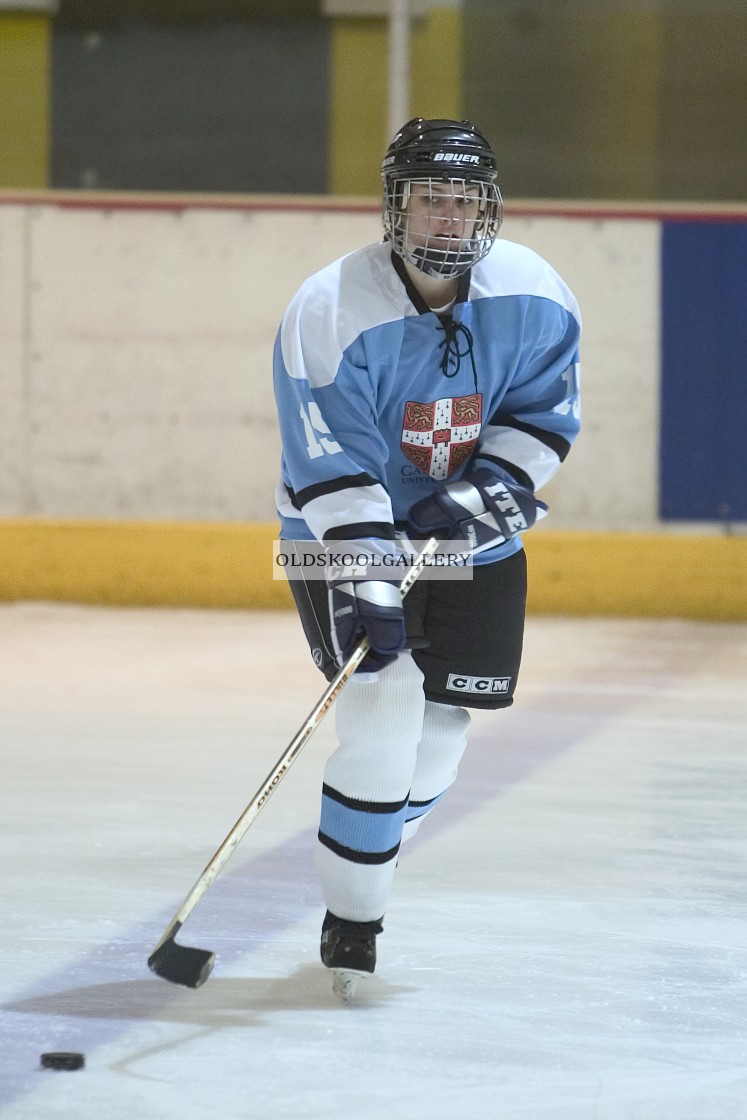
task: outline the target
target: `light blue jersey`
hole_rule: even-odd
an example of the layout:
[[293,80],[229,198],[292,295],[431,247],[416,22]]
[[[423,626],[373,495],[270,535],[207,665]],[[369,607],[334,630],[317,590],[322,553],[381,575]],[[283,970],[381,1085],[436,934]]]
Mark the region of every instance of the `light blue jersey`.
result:
[[[405,526],[410,507],[448,480],[456,480],[476,461],[501,465],[523,484],[538,491],[557,471],[579,430],[578,353],[580,318],[575,298],[556,272],[531,249],[498,239],[488,255],[460,279],[457,301],[450,316],[439,316],[426,307],[388,243],[368,246],[340,259],[309,278],[294,297],[281,324],[274,351],[274,377],[283,448],[277,500],[284,538],[325,541],[392,537]],[[518,538],[475,557],[476,564],[500,559],[522,547]]]

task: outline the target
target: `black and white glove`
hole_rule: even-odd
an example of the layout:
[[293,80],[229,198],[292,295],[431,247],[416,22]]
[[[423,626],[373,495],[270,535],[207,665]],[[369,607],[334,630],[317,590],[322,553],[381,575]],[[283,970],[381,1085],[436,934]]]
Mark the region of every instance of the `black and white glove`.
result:
[[402,595],[398,581],[382,580],[348,580],[329,582],[329,608],[332,641],[339,666],[347,660],[360,638],[365,634],[370,644],[370,651],[360,666],[360,673],[375,673],[395,660],[398,653],[404,648],[406,635]]
[[534,492],[516,481],[508,472],[497,466],[471,467],[459,481],[445,483],[431,494],[415,503],[409,511],[410,537],[445,535],[448,539],[469,541],[474,555],[504,543],[531,526],[547,512],[547,505],[535,498]]

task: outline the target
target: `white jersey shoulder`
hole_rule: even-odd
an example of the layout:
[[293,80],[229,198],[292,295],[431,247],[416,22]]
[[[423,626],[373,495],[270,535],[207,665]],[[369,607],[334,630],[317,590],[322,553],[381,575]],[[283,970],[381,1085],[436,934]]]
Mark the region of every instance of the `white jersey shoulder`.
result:
[[388,322],[396,321],[409,314],[416,314],[391,264],[391,245],[381,242],[352,252],[325,267],[306,280],[290,303],[280,328],[280,341],[284,365],[290,377],[308,380],[314,388],[333,382],[345,350],[365,331]]
[[524,245],[498,238],[486,257],[475,266],[472,273],[470,289],[470,300],[496,296],[509,296],[530,295],[551,300],[563,307],[580,323],[580,314],[577,302],[567,285],[551,265],[535,251]]

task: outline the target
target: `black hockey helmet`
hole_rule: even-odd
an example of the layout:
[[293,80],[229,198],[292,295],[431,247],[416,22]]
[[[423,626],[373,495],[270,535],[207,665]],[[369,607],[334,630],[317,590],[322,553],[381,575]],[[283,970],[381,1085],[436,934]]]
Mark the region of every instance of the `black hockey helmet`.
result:
[[[503,204],[496,180],[497,169],[495,153],[486,138],[475,125],[468,121],[414,118],[400,129],[388,147],[381,168],[384,187],[383,204],[383,220],[385,235],[398,255],[428,275],[450,278],[463,274],[488,253],[498,233],[502,221]],[[448,184],[455,207],[469,195],[471,200],[478,200],[477,214],[461,232],[454,232],[445,244],[442,228],[439,236],[415,236],[411,228],[409,206],[414,183],[424,184],[443,199],[444,184]]]
[[382,163],[382,176],[386,179],[440,178],[444,180],[455,177],[471,181],[494,182],[497,172],[496,157],[488,141],[476,126],[468,121],[414,118],[403,126],[390,143]]

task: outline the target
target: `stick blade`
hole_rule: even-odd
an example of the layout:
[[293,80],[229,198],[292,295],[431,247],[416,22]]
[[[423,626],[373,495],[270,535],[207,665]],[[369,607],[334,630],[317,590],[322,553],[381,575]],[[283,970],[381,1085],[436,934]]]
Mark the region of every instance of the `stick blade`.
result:
[[180,945],[171,937],[158,947],[148,959],[148,968],[158,976],[172,983],[195,989],[203,985],[212,972],[215,961],[215,954],[206,950]]

